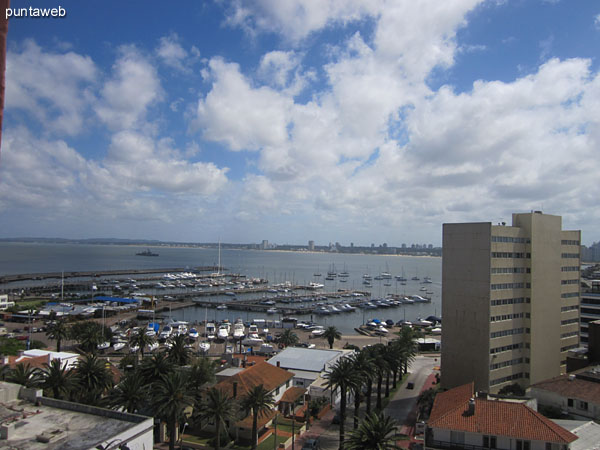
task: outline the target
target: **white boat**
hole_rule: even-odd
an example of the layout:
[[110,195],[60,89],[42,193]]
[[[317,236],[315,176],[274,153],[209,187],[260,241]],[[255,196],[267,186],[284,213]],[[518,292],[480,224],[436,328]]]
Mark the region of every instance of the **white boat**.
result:
[[171,335],[173,330],[171,326],[169,325],[165,325],[163,328],[163,329],[159,336],[159,339],[168,339]]
[[250,335],[249,336],[242,340],[242,344],[248,346],[260,346],[264,343],[263,339],[259,338],[257,334],[255,337],[254,337]]
[[149,344],[148,343],[148,348],[150,352],[154,351],[154,350],[158,349],[159,345],[159,343],[155,341]]
[[118,341],[113,344],[113,349],[114,351],[118,351],[122,349],[126,346],[126,343],[122,341]]
[[375,332],[377,333],[384,334],[384,335],[389,333],[389,330],[385,327],[383,325],[379,325],[376,329]]
[[138,352],[140,348],[138,347],[140,346],[136,345],[131,346],[130,344],[130,349],[129,347],[130,353],[134,353]]
[[308,288],[310,289],[317,290],[315,289],[320,289],[324,288],[324,284],[314,282],[310,282]]
[[348,311],[355,311],[356,309],[355,307],[347,303],[343,305],[345,310]]
[[245,328],[243,323],[241,322],[237,322],[234,324],[233,331],[233,337],[236,339],[240,339],[244,337],[245,335]]
[[198,332],[195,328],[191,328],[189,331],[188,336],[190,339],[196,340],[199,336],[199,334]]
[[211,322],[207,322],[205,328],[205,333],[206,337],[210,339],[209,335],[210,336],[213,336],[213,339],[216,331],[215,326],[215,324]]
[[276,308],[269,308],[268,310],[267,308],[267,313],[270,314],[274,314],[278,312],[278,309]]
[[199,345],[199,350],[204,353],[207,353],[210,349],[211,346],[209,342],[201,342]]
[[314,310],[314,313],[318,314],[325,315],[331,314],[331,311],[327,308],[324,306],[320,306]]
[[111,344],[111,343],[107,341],[98,344],[97,347],[98,350],[103,350],[109,348]]
[[412,295],[411,298],[414,301],[412,302],[422,303],[426,303],[430,301],[429,299],[422,297],[418,295]]
[[321,336],[325,334],[325,328],[322,326],[316,326],[311,332],[312,335],[315,336]]
[[415,323],[415,325],[426,327],[432,326],[433,324],[433,322],[422,319],[418,319]]
[[329,308],[331,312],[332,313],[336,314],[341,312],[341,310],[337,308],[337,307],[333,305],[329,305]]
[[227,339],[227,338],[229,335],[229,326],[228,326],[225,324],[221,324],[218,329],[217,333],[217,337],[220,339]]
[[218,308],[215,309],[219,310],[223,310],[228,309],[227,305],[223,304],[220,305],[216,307]]
[[257,325],[255,324],[251,324],[249,328],[249,333],[248,337],[250,338],[257,339],[259,338],[259,330]]
[[274,346],[268,343],[263,343],[257,351],[258,354],[266,355],[270,355],[276,352]]

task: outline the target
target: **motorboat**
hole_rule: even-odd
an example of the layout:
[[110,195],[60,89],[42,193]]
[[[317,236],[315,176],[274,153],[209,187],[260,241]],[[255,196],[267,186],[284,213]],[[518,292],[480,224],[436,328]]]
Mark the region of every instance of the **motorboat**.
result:
[[324,335],[325,333],[325,328],[322,326],[315,326],[315,327],[311,332],[312,336],[316,336],[319,337]]
[[228,309],[227,305],[223,304],[220,305],[215,308],[218,310],[224,310]]
[[221,324],[218,329],[217,332],[217,337],[220,339],[227,339],[229,335],[230,327],[229,328],[228,324]]
[[258,339],[259,337],[259,330],[257,325],[255,324],[251,324],[249,327],[249,337],[252,338]]
[[199,350],[204,353],[207,353],[210,349],[211,346],[209,342],[204,342],[206,341],[199,343]]
[[314,313],[322,315],[326,315],[331,314],[331,310],[330,310],[324,306],[320,306],[314,310]]
[[241,322],[237,322],[234,324],[233,331],[233,337],[236,339],[240,339],[244,337],[245,335],[245,328],[243,323]]
[[308,288],[313,290],[320,289],[324,288],[324,284],[320,283],[312,282],[310,282]]
[[276,352],[276,350],[274,346],[268,343],[263,343],[257,351],[258,354],[265,355],[270,355]]
[[140,347],[137,345],[130,345],[129,349],[130,353],[137,353],[139,351]]
[[193,340],[196,340],[199,336],[199,334],[196,328],[191,328],[188,333],[188,337]]
[[268,309],[267,308],[267,313],[270,314],[274,314],[278,312],[278,309],[273,307]]
[[99,350],[103,350],[108,349],[111,345],[112,344],[108,341],[104,341],[106,342],[99,343],[97,346],[98,351]]
[[164,340],[168,339],[171,335],[173,331],[172,327],[169,325],[165,325],[163,328],[162,332],[159,335],[159,339]]
[[216,330],[215,328],[215,324],[211,322],[207,322],[205,328],[205,335],[208,339],[212,339],[208,336],[212,336],[213,340],[215,335]]
[[118,341],[113,344],[113,349],[114,351],[118,351],[122,349],[126,346],[126,342],[120,341]]
[[257,334],[255,337],[251,334],[249,336],[242,340],[242,344],[248,346],[252,346],[252,347],[256,346],[260,346],[264,343],[263,339],[259,338]]
[[337,307],[333,305],[329,305],[329,308],[331,312],[332,313],[336,314],[341,312],[341,310],[337,308]]
[[151,352],[159,348],[159,343],[155,341],[149,344],[148,345],[148,350]]

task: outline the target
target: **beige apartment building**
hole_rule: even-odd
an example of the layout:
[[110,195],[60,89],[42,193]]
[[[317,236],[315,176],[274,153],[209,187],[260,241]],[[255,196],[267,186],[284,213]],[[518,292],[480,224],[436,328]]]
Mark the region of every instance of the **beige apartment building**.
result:
[[579,346],[580,260],[580,231],[562,231],[562,217],[535,212],[512,215],[512,225],[486,223],[459,223],[443,225],[442,301],[442,351],[441,366],[443,387],[450,388],[474,382],[476,391],[496,393],[505,386],[517,383],[523,387],[565,373],[567,351]]

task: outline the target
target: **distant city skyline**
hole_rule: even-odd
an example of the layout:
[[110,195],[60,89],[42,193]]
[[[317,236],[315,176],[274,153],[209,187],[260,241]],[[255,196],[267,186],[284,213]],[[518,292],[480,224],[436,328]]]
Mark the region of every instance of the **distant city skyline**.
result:
[[[367,245],[378,241],[396,247],[405,242],[441,244],[443,222],[509,221],[512,212],[541,211],[562,216],[566,229],[581,229],[584,245],[600,240],[599,182],[600,114],[600,6],[597,1],[536,0],[516,1],[480,0],[411,0],[285,1],[181,1],[169,6],[152,0],[95,3],[65,0],[59,3],[66,12],[65,18],[10,18],[7,46],[6,97],[0,161],[0,237],[122,238],[188,242],[222,242],[336,243]],[[25,6],[58,7],[56,0],[29,0]]]

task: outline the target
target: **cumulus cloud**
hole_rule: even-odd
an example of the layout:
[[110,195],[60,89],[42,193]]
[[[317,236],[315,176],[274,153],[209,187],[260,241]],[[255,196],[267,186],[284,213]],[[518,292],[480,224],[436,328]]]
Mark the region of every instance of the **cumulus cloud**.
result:
[[199,51],[194,47],[191,54],[181,46],[179,36],[175,33],[170,34],[170,35],[160,38],[156,53],[160,60],[166,65],[180,72],[190,72],[189,65],[190,62],[199,56]]
[[6,81],[6,97],[5,108],[9,111],[13,109],[24,110],[33,117],[50,133],[74,135],[81,131],[84,123],[84,113],[94,99],[91,90],[99,72],[89,56],[80,55],[70,51],[65,53],[44,52],[36,42],[29,40],[16,50],[8,51],[7,56]]
[[162,95],[162,90],[159,79],[154,66],[133,46],[125,46],[120,49],[120,55],[113,67],[113,76],[104,85],[101,92],[101,98],[96,108],[97,115],[109,128],[117,130],[138,126],[145,118],[148,110]]

